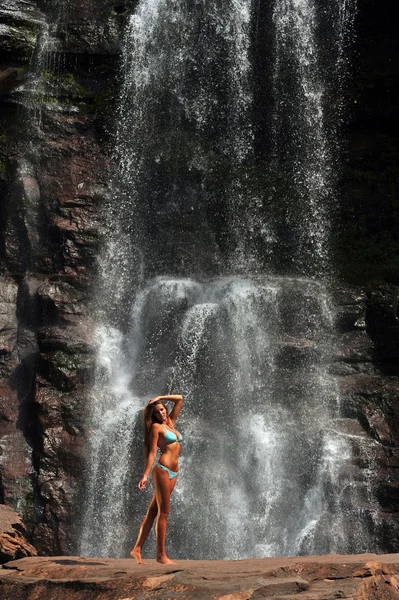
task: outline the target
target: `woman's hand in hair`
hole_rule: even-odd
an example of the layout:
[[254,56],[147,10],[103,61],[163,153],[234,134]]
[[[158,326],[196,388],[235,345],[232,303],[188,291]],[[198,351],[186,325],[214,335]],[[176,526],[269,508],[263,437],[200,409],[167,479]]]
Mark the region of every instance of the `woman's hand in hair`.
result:
[[158,396],[151,398],[148,403],[148,405],[151,405],[159,401],[162,397],[163,396]]

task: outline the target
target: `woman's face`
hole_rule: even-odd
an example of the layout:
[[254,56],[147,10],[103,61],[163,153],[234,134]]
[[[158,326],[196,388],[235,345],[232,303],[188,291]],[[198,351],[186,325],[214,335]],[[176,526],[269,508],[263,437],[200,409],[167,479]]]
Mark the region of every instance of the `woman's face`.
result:
[[153,414],[156,420],[161,423],[165,422],[167,417],[167,410],[165,406],[160,403],[155,406]]

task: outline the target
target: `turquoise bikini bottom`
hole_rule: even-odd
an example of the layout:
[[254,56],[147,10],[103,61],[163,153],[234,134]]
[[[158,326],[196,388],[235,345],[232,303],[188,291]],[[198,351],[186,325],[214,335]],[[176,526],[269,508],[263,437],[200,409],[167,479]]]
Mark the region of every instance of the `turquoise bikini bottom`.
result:
[[179,472],[175,472],[171,470],[165,466],[161,464],[157,461],[155,464],[155,466],[157,466],[164,470],[168,473],[169,477],[170,480],[177,476]]

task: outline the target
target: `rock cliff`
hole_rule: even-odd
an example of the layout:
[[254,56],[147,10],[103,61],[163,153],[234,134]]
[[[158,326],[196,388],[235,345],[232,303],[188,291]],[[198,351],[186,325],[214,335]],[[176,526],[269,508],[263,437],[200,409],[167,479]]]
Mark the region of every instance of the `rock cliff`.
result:
[[85,1],[73,10],[65,4],[61,6],[63,26],[58,27],[52,2],[5,2],[0,10],[0,102],[1,106],[0,135],[1,241],[0,247],[1,375],[1,472],[0,501],[19,508],[35,544],[45,553],[68,552],[70,548],[71,516],[73,500],[82,471],[83,418],[92,363],[90,335],[89,297],[95,271],[95,259],[101,218],[99,208],[108,192],[109,164],[102,140],[106,135],[99,125],[103,103],[110,94],[117,65],[116,55],[124,3],[97,2],[94,10]]
[[[0,502],[18,508],[27,525],[30,538],[41,554],[71,554],[79,495],[79,486],[84,468],[85,417],[93,368],[92,329],[90,300],[95,279],[99,233],[107,216],[102,209],[109,195],[110,159],[109,114],[114,104],[120,40],[125,18],[133,3],[127,0],[63,3],[55,9],[52,0],[4,0],[0,9],[0,449]],[[344,430],[352,441],[357,461],[342,485],[363,481],[361,510],[378,515],[376,537],[380,551],[395,551],[399,541],[399,437],[397,401],[399,389],[399,325],[398,308],[399,292],[390,262],[389,282],[365,283],[360,273],[350,279],[363,281],[357,286],[338,285],[334,291],[339,315],[337,350],[331,368],[342,385]],[[381,199],[393,198],[390,179],[381,187],[377,180],[378,170],[371,165],[378,148],[377,137],[371,139],[370,128],[380,107],[377,91],[385,90],[384,105],[390,107],[389,123],[397,123],[397,73],[392,66],[398,64],[393,42],[396,32],[383,29],[390,2],[359,1],[358,46],[362,67],[355,77],[361,107],[354,110],[347,128],[347,169],[342,180],[350,200],[342,218],[345,236],[345,219],[355,219],[360,228],[359,239],[370,231],[361,227],[363,212],[376,212]],[[251,584],[252,595],[230,590],[224,598],[267,597]],[[390,595],[377,597],[395,598],[395,583],[385,583],[383,566],[376,576]],[[6,590],[21,590],[9,575],[2,580]],[[356,254],[348,270],[362,268],[365,259]],[[354,584],[370,585],[373,580],[353,577]],[[380,25],[374,32],[369,25],[377,13]],[[386,225],[390,237],[394,235],[396,224]],[[374,92],[363,82],[366,70]],[[389,151],[389,169],[397,155]],[[375,47],[379,62],[374,73]],[[384,140],[393,144],[388,130]],[[375,180],[368,184],[371,170]],[[299,585],[294,576],[290,585]],[[391,43],[380,38],[386,34]],[[182,580],[180,586],[192,585]]]

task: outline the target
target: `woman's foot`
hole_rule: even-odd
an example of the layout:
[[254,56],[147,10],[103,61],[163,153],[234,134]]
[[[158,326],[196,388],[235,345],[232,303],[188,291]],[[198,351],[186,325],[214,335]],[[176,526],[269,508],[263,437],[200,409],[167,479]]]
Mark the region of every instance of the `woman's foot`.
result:
[[141,552],[139,547],[134,547],[130,553],[131,556],[136,560],[137,564],[147,564],[143,561],[142,557]]
[[166,555],[159,555],[158,557],[157,555],[156,561],[162,564],[169,564],[176,565],[177,563],[168,558]]

